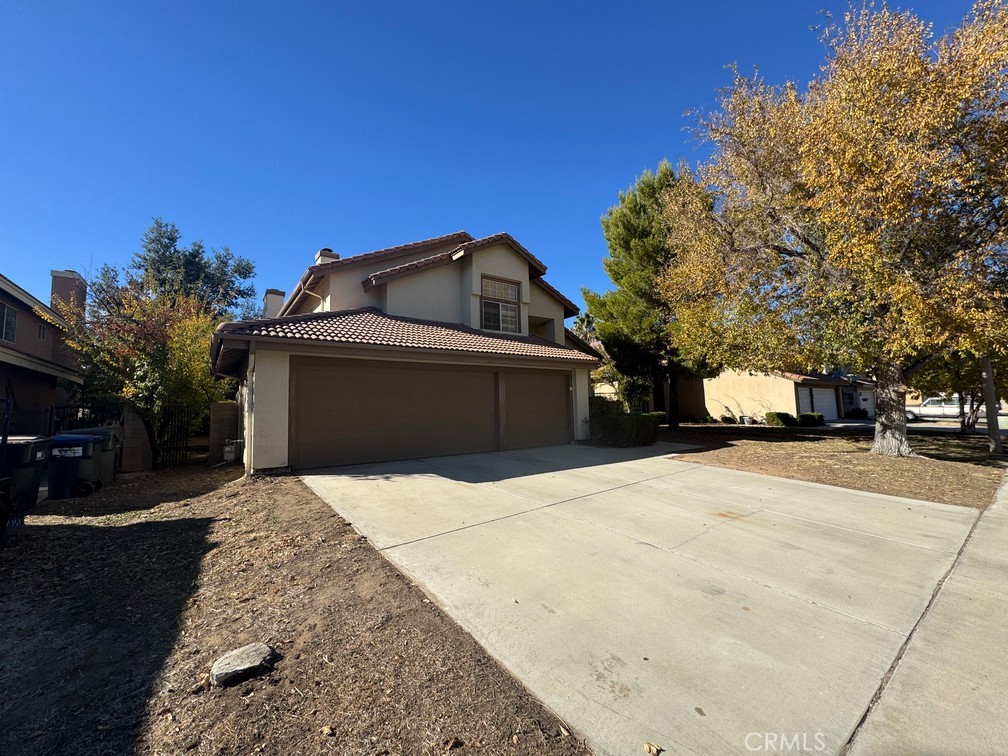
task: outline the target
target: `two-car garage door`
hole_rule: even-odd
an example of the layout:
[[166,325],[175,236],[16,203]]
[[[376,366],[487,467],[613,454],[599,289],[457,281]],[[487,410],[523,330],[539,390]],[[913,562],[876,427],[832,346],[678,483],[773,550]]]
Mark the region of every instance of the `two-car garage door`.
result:
[[298,469],[570,443],[572,433],[568,371],[516,370],[414,363],[291,357],[290,440],[291,464]]

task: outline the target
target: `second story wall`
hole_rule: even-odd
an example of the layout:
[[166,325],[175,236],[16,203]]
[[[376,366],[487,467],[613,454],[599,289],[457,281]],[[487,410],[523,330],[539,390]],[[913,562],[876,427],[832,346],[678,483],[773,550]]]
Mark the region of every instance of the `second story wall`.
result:
[[562,304],[533,281],[530,287],[530,299],[528,308],[529,318],[530,333],[560,344],[565,344],[564,325],[564,309]]
[[494,245],[480,250],[465,259],[466,264],[462,277],[469,282],[469,326],[481,329],[481,309],[482,283],[484,276],[518,283],[520,288],[520,333],[527,336],[529,332],[528,317],[529,293],[529,278],[528,263],[512,250],[503,245]]
[[420,271],[412,275],[389,281],[385,286],[385,299],[383,309],[387,314],[442,322],[469,325],[468,312],[463,312],[462,304],[464,287],[462,277],[462,266],[455,264],[447,264]]
[[[62,337],[58,329],[42,320],[31,307],[0,290],[0,345],[33,357],[52,362],[59,362],[59,351],[55,346]],[[8,317],[8,328],[3,328],[3,321],[11,310],[14,314],[13,320],[14,338],[12,342],[9,338],[10,321]]]

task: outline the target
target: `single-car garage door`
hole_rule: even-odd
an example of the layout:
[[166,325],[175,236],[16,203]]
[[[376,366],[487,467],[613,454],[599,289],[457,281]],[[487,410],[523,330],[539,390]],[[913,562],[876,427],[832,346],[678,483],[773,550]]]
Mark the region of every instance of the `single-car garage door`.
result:
[[813,397],[814,411],[822,414],[826,421],[838,420],[838,411],[836,394],[836,390],[832,388],[813,388]]
[[504,450],[570,443],[572,439],[572,430],[570,420],[570,399],[569,374],[554,371],[502,372],[504,409],[502,434]]
[[310,358],[291,358],[290,440],[293,466],[297,469],[495,450],[497,446],[496,397],[497,391],[495,373],[487,369],[406,363]]
[[291,357],[289,449],[292,466],[302,469],[422,457],[482,452],[569,443],[572,439],[569,372],[537,370],[502,370],[494,368],[322,358]]

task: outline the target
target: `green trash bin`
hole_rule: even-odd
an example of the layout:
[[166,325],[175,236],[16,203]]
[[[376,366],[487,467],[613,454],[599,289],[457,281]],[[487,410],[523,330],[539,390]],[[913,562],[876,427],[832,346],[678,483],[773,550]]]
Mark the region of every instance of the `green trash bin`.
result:
[[100,485],[98,467],[97,448],[104,442],[99,436],[72,434],[61,434],[53,437],[50,449],[48,498],[54,500],[91,495]]
[[50,438],[43,436],[10,436],[5,451],[0,478],[11,478],[10,497],[15,515],[22,515],[36,504],[43,472],[48,457]]
[[123,430],[121,426],[99,426],[90,428],[78,429],[73,431],[73,435],[87,435],[96,437],[101,440],[95,451],[98,475],[96,489],[115,480],[119,464],[120,453],[122,445]]

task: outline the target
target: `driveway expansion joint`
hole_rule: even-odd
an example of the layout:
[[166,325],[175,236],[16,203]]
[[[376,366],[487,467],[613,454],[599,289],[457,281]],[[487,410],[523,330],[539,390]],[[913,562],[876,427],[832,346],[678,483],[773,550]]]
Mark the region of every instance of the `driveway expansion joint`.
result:
[[986,510],[978,513],[951,565],[938,581],[926,606],[898,650],[890,666],[882,678],[868,705],[843,746],[839,752],[840,756],[845,756],[849,753],[869,716],[881,700],[891,679],[897,670],[919,627],[930,612],[948,579],[952,575],[975,532]]

